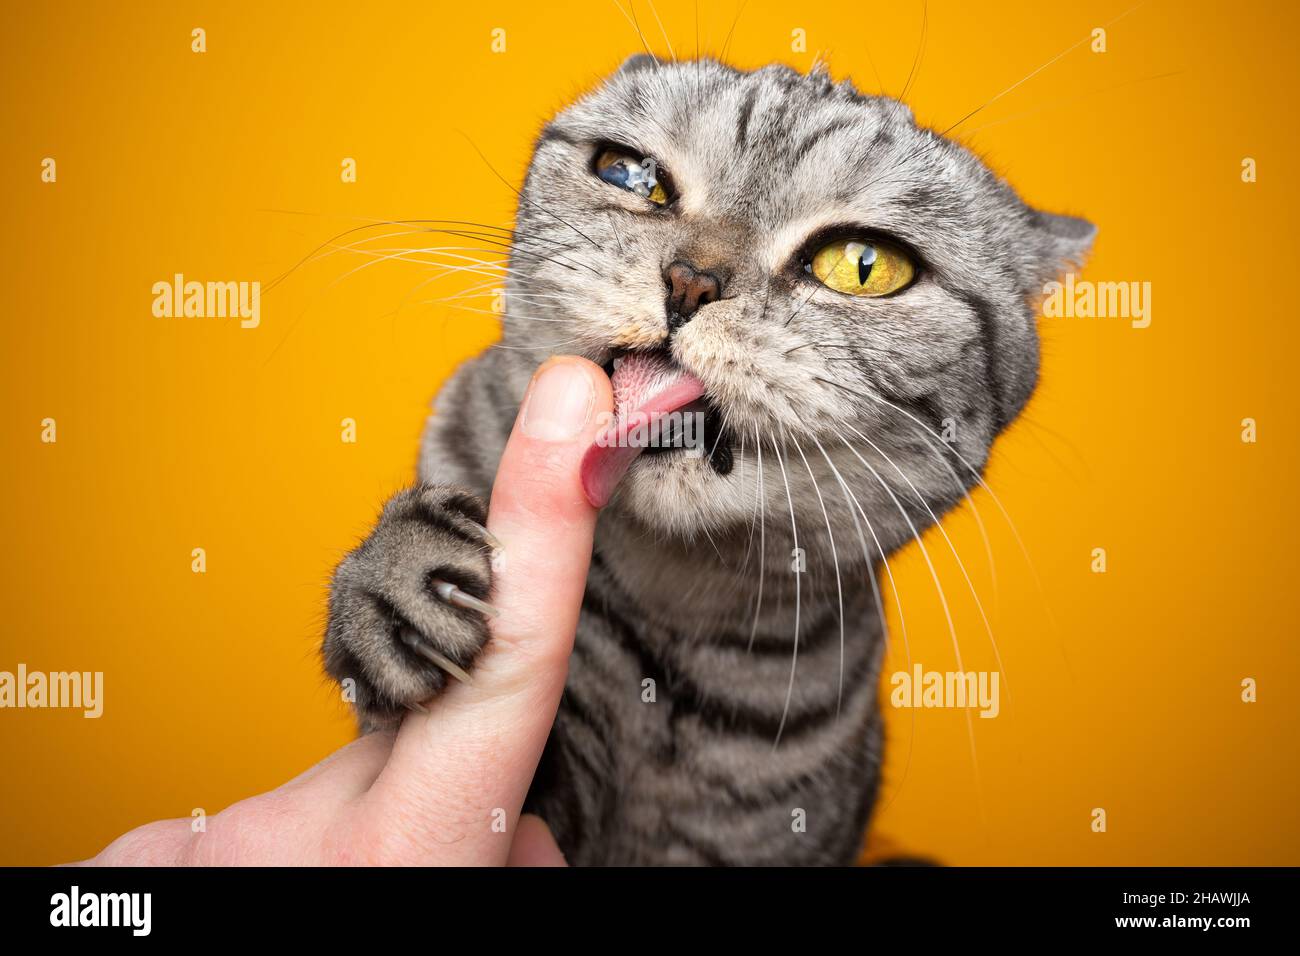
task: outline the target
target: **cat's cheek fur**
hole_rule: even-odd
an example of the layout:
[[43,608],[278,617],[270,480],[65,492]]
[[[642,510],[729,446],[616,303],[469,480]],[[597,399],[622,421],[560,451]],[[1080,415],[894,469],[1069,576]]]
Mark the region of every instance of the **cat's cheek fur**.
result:
[[704,531],[722,530],[748,521],[753,510],[754,490],[735,470],[727,476],[719,476],[703,454],[693,458],[682,451],[666,455],[643,457],[634,463],[616,491],[610,507],[644,524],[656,533],[689,539],[703,536]]

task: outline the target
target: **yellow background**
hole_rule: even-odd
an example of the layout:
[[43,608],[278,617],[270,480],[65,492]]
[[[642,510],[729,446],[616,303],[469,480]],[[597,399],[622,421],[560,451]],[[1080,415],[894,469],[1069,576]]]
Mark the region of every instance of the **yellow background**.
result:
[[[469,143],[517,185],[542,120],[641,45],[612,0],[565,3],[374,3],[11,4],[1,31],[4,339],[0,384],[0,669],[103,670],[106,712],[97,722],[68,711],[0,711],[0,863],[50,863],[90,855],[134,824],[218,808],[282,782],[352,737],[351,720],[315,660],[330,567],[367,529],[382,498],[410,479],[427,401],[456,363],[494,341],[493,316],[420,301],[468,287],[408,261],[377,264],[346,250],[304,266],[263,298],[261,328],[242,331],[233,320],[154,319],[151,286],[180,272],[195,280],[273,280],[324,240],[372,219],[443,218],[507,224],[515,198]],[[1054,4],[930,2],[924,52],[907,97],[921,122],[944,128],[1073,46],[1071,51],[972,117],[956,131],[1037,206],[1090,217],[1101,233],[1085,279],[1151,282],[1153,324],[1138,331],[1121,319],[1043,319],[1044,381],[1026,416],[997,445],[988,480],[1023,536],[1043,591],[987,491],[973,496],[990,534],[998,595],[972,513],[964,507],[946,525],[990,611],[1009,689],[997,720],[974,719],[978,786],[962,712],[893,712],[879,838],[951,863],[1299,864],[1295,593],[1297,321],[1289,287],[1296,274],[1295,5],[1173,2]],[[733,31],[727,58],[746,68],[777,60],[807,69],[819,50],[867,91],[901,92],[921,39],[922,4],[813,4],[751,0]],[[953,668],[952,647],[925,563],[914,545],[895,560],[913,658],[932,670]],[[967,668],[997,668],[987,635],[942,536],[925,537],[954,610]],[[695,3],[660,0],[657,9],[679,56],[695,50]],[[700,3],[698,32],[704,50],[719,51],[740,4]],[[667,51],[647,1],[634,8],[652,48]],[[1089,30],[1109,22],[1106,53],[1090,52]],[[1240,421],[1258,419],[1259,442],[1243,444]],[[1258,703],[1240,701],[1242,678],[1258,680]],[[207,53],[191,53],[191,28],[207,29]],[[339,440],[343,417],[358,421],[358,443]],[[342,158],[357,159],[358,182],[340,182]],[[57,419],[57,444],[39,441],[44,417]],[[1258,160],[1258,183],[1240,181],[1245,156]],[[190,572],[194,547],[208,551],[207,574]],[[1089,571],[1095,547],[1107,549],[1108,573]],[[42,158],[57,160],[57,183],[40,181]],[[492,28],[506,28],[506,52],[490,52]],[[1108,811],[1107,833],[1089,829],[1095,807]],[[793,29],[807,30],[807,52],[791,51]],[[886,671],[907,665],[897,646]]]

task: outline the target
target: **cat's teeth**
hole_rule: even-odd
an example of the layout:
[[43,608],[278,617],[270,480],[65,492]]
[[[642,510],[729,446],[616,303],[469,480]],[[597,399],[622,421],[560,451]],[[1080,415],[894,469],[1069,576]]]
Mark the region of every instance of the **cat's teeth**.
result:
[[613,359],[612,364],[613,369],[616,370],[620,367],[624,360],[624,356],[620,356]]

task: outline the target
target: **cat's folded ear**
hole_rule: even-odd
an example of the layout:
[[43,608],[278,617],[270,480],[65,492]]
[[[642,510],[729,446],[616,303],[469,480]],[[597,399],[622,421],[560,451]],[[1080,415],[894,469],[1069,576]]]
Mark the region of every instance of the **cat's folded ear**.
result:
[[617,71],[618,74],[628,74],[648,70],[658,69],[661,65],[661,61],[656,57],[647,53],[637,53],[626,58]]
[[1096,226],[1087,220],[1077,217],[1030,209],[1029,223],[1033,236],[1033,248],[1036,254],[1036,281],[1048,282],[1068,271],[1082,266],[1090,251],[1098,231]]

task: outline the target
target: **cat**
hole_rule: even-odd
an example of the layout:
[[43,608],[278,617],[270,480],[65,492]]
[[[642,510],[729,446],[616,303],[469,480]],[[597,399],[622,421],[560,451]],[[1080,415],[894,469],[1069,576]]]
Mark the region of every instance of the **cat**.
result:
[[473,664],[489,633],[475,602],[491,599],[485,501],[531,371],[549,354],[581,354],[610,371],[624,413],[676,388],[676,406],[705,415],[704,453],[669,446],[622,458],[594,451],[584,463],[584,487],[602,510],[566,690],[526,807],[544,817],[571,864],[851,864],[858,857],[879,784],[883,733],[876,691],[885,639],[880,562],[933,524],[977,483],[994,440],[1024,407],[1039,377],[1035,303],[1044,284],[1087,254],[1096,229],[1082,219],[1033,210],[966,148],[916,124],[906,104],[833,81],[824,67],[805,74],[780,64],[744,72],[709,58],[670,62],[639,54],[547,123],[536,142],[513,229],[501,347],[465,362],[441,390],[421,443],[417,484],[388,500],[371,535],[336,568],[322,653],[329,675],[353,680],[361,730],[391,726]]

